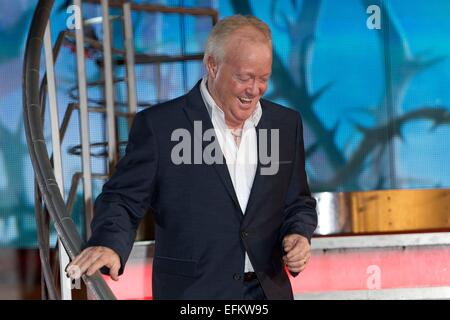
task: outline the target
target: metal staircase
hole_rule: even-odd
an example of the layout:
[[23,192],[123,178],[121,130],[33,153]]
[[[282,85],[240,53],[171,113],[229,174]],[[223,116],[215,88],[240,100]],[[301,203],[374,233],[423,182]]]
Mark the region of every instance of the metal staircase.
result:
[[[125,118],[129,128],[135,113],[141,108],[150,107],[149,103],[137,101],[135,68],[135,64],[154,64],[159,67],[165,63],[196,61],[201,61],[204,53],[188,54],[183,51],[181,55],[160,55],[136,54],[134,48],[134,38],[131,17],[133,11],[210,17],[213,25],[218,19],[217,12],[213,9],[174,7],[145,4],[135,4],[128,1],[88,0],[74,0],[73,3],[82,15],[75,16],[75,30],[66,29],[59,32],[54,44],[51,37],[50,17],[55,0],[40,0],[35,11],[28,36],[25,53],[23,75],[23,96],[24,118],[27,142],[35,176],[35,213],[38,230],[38,240],[42,270],[42,299],[72,299],[72,289],[75,285],[80,288],[79,284],[72,283],[65,275],[64,269],[68,262],[80,252],[85,244],[85,240],[78,232],[72,216],[73,209],[78,186],[82,180],[86,238],[90,236],[90,223],[94,214],[92,183],[94,179],[106,180],[112,173],[119,158],[119,146],[127,143],[118,139],[117,124],[118,118]],[[58,117],[59,113],[54,66],[63,43],[70,43],[74,45],[77,64],[77,83],[69,94],[76,102],[67,104],[61,123]],[[70,148],[69,153],[81,156],[82,170],[73,174],[68,195],[64,194],[64,177],[62,165],[61,146],[71,119],[77,113],[79,118],[80,144]],[[91,277],[83,276],[82,280],[86,287],[88,299],[115,299],[115,296],[98,271]],[[103,79],[94,83],[87,83],[85,53],[88,49],[98,53],[97,63],[103,70]],[[91,143],[89,127],[91,113],[100,113],[104,115],[102,124],[105,128],[106,141]],[[122,20],[123,28],[124,50],[112,48],[111,20]],[[83,20],[82,13],[84,3],[95,4],[101,6],[102,16]],[[119,82],[124,82],[127,87],[127,100],[125,104],[115,100],[115,85]],[[90,159],[94,156],[104,158],[106,163],[106,172],[92,172]],[[104,38],[98,40],[85,32],[85,27],[101,23]],[[50,219],[56,229],[58,237],[57,255],[53,257],[50,242]],[[103,89],[103,99],[97,100],[88,97],[88,87],[99,86]],[[51,127],[52,154],[48,155],[44,133],[44,126]],[[118,64],[126,67],[126,77],[116,77],[113,70]],[[117,8],[121,10],[121,16],[110,16],[110,8]],[[49,108],[50,124],[44,123],[47,100]],[[45,57],[45,70],[40,70],[42,50]],[[102,152],[93,152],[100,147]],[[187,41],[184,34],[183,42]]]

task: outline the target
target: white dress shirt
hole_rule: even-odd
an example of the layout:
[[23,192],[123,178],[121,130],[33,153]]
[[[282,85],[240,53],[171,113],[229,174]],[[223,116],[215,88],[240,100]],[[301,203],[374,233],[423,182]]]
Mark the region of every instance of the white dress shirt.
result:
[[[246,209],[257,167],[258,156],[257,146],[256,127],[262,115],[262,110],[259,100],[254,112],[244,123],[239,145],[236,142],[230,130],[226,125],[224,112],[215,102],[208,90],[206,85],[207,77],[205,76],[202,81],[200,87],[201,94],[209,113],[220,147],[225,158],[228,169],[239,204],[243,213],[245,214]],[[253,272],[254,270],[248,257],[247,253],[245,253],[245,265],[244,272]]]

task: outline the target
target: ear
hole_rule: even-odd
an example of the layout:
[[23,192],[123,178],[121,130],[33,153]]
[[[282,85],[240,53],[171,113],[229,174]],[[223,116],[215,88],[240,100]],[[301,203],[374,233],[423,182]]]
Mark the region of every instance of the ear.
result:
[[206,68],[210,77],[214,79],[216,77],[218,69],[218,65],[217,64],[212,56],[208,56],[207,59]]

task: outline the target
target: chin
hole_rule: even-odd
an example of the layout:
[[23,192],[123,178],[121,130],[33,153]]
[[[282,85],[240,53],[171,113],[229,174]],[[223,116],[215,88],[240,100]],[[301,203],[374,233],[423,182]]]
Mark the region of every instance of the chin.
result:
[[243,112],[240,112],[239,115],[240,120],[243,121],[247,120],[252,114],[253,113],[253,109],[249,110],[247,110]]

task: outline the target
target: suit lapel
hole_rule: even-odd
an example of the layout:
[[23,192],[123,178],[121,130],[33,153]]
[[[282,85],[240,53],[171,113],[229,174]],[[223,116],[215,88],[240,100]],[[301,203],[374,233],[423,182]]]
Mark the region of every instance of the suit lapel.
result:
[[266,175],[261,175],[260,141],[261,130],[265,129],[267,131],[263,134],[267,137],[267,150],[271,151],[271,142],[270,135],[271,123],[266,110],[266,113],[262,100],[261,102],[261,106],[263,110],[261,118],[256,128],[257,144],[258,160],[257,167],[251,191],[247,205],[246,210],[244,217],[244,221],[247,223],[253,214],[252,210],[255,205],[262,195],[263,190],[267,177]]
[[[195,87],[187,94],[187,105],[183,108],[193,129],[194,127],[194,122],[199,120],[202,125],[202,133],[209,129],[213,129],[213,125],[200,92],[200,80]],[[219,176],[230,196],[239,210],[239,214],[238,218],[242,220],[242,213],[228,170],[225,158],[222,153],[220,147],[215,149],[218,150],[222,159],[222,164],[212,164],[212,165]],[[202,152],[207,145],[211,143],[210,141],[203,141],[203,136],[197,136],[192,139],[200,139],[203,147]],[[214,138],[217,142],[217,138],[214,132]]]

